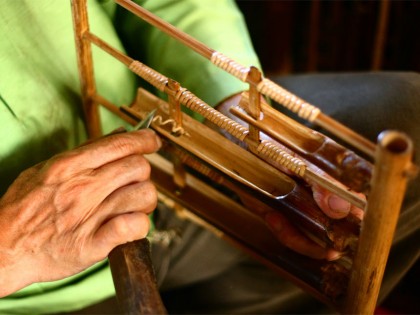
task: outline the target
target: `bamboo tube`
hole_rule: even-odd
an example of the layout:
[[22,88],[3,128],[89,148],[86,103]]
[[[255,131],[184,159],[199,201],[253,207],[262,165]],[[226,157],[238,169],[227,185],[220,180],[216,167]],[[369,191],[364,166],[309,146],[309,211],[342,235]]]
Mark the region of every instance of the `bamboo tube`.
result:
[[406,187],[408,174],[412,165],[411,163],[413,148],[412,142],[406,135],[395,131],[386,131],[380,134],[376,154],[376,163],[373,174],[372,183],[372,190],[370,194],[362,226],[359,244],[355,257],[344,307],[344,312],[350,314],[373,314],[379,293],[380,287],[397,222]]
[[97,137],[102,134],[98,109],[98,104],[95,102],[93,97],[96,93],[96,89],[93,66],[93,61],[90,42],[84,39],[84,34],[89,31],[88,17],[86,0],[72,0],[71,3],[72,13],[74,29],[79,75],[81,86],[81,91],[83,102],[84,115],[89,137]]

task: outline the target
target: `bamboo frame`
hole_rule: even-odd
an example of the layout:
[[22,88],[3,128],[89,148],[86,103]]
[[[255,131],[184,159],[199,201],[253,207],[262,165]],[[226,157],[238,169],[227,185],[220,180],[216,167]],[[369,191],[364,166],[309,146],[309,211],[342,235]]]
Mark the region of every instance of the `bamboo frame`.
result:
[[[249,129],[230,120],[206,104],[179,84],[117,50],[89,31],[86,0],[72,0],[73,17],[81,87],[85,113],[89,134],[94,137],[100,135],[98,105],[102,105],[131,124],[135,124],[148,110],[159,108],[159,120],[155,120],[152,126],[164,140],[164,149],[175,157],[174,170],[162,169],[162,162],[156,163],[155,157],[150,160],[155,174],[153,179],[161,192],[190,210],[204,222],[210,225],[222,235],[340,312],[357,313],[373,313],[397,217],[406,186],[408,170],[411,166],[412,145],[407,137],[396,132],[386,133],[381,136],[377,146],[343,125],[320,112],[317,108],[264,78],[255,67],[244,67],[220,53],[209,48],[129,0],[113,0],[122,6],[205,57],[217,66],[249,84],[249,97],[245,95],[241,106],[244,111],[232,110],[237,115],[248,123]],[[298,184],[292,179],[278,171],[285,167],[307,180],[320,184],[359,207],[365,208],[366,202],[348,190],[353,183],[342,184],[340,174],[335,174],[335,180],[317,174],[309,160],[322,158],[329,162],[352,153],[321,135],[315,134],[274,112],[261,101],[261,95],[265,95],[279,102],[292,111],[338,136],[362,152],[375,158],[374,176],[369,186],[371,165],[366,161],[359,170],[362,175],[366,175],[362,182],[353,184],[361,191],[366,191],[367,186],[371,187],[367,204],[367,210],[360,239],[357,244],[358,222],[338,224],[319,214]],[[245,239],[247,234],[234,223],[239,218],[243,224],[261,223],[261,217],[278,205],[279,199],[293,218],[302,224],[302,228],[308,235],[324,245],[342,249],[351,249],[346,259],[352,260],[352,252],[357,246],[357,252],[350,277],[348,293],[345,297],[345,285],[328,282],[325,276],[342,278],[346,282],[348,266],[343,269],[339,264],[346,264],[344,260],[337,264],[320,264],[298,258],[285,252],[274,257],[267,254],[279,250],[266,228],[259,227],[259,241]],[[94,44],[124,64],[132,71],[168,95],[169,104],[141,91],[133,106],[119,108],[96,92],[90,44]],[[212,180],[249,199],[258,209],[253,213],[238,204],[234,205],[223,196],[208,186],[204,191],[195,189],[203,184],[193,180],[185,170],[183,164],[189,165]],[[254,155],[235,147],[229,147],[228,152],[224,151],[229,144],[209,132],[205,126],[193,121],[180,112],[181,104],[201,114],[216,125],[247,144]],[[306,158],[302,163],[297,155],[290,156],[277,145],[260,139],[262,131],[296,150]],[[118,269],[113,261],[121,262],[128,271],[131,259],[122,258],[124,247],[114,253],[111,264],[118,281]],[[228,205],[223,216],[236,215],[224,221],[212,214],[215,203],[222,207]],[[284,139],[284,132],[275,130],[274,125],[279,123],[288,130],[296,129]],[[320,282],[314,283],[303,274],[309,272],[317,274]],[[379,220],[374,220],[373,215],[382,207],[387,209]],[[379,245],[384,249],[379,255],[371,255],[372,247]],[[356,155],[352,155],[352,166],[362,162]],[[203,206],[201,200],[205,200],[211,207]],[[338,164],[331,169],[339,169],[344,165]],[[131,292],[120,291],[120,297]],[[384,230],[389,237],[382,240]],[[287,257],[281,262],[277,261],[278,257]],[[287,259],[294,260],[291,268]],[[308,142],[312,142],[315,146],[307,147]],[[170,121],[169,127],[161,122]],[[198,195],[202,196],[199,203],[196,199]],[[123,277],[129,277],[133,273],[129,272]],[[360,301],[355,307],[354,299]],[[368,271],[363,273],[364,264]]]

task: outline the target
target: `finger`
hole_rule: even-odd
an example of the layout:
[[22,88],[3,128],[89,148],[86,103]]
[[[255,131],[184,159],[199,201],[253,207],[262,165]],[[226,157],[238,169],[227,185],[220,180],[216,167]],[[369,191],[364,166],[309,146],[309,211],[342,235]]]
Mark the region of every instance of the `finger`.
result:
[[107,198],[100,206],[98,213],[100,216],[98,222],[103,222],[109,218],[119,214],[135,212],[142,212],[149,215],[157,206],[157,192],[155,187],[151,181],[145,181],[147,182],[136,183],[122,187],[111,194]]
[[146,237],[150,227],[150,222],[149,218],[146,214],[139,212],[134,212],[132,213],[128,213],[116,216],[99,227],[92,239],[92,252],[95,252],[97,257],[93,258],[99,260],[106,257],[112,249],[119,245],[132,241]]
[[361,221],[363,220],[364,214],[364,210],[363,210],[357,207],[353,206],[352,205],[350,212],[351,213],[358,219]]
[[337,259],[340,255],[340,253],[329,249],[325,249],[308,238],[304,235],[287,220],[287,218],[278,212],[270,212],[265,217],[268,226],[276,236],[280,243],[292,250],[303,255],[316,259],[325,259],[332,260]]
[[110,136],[108,135],[123,133],[123,132],[127,132],[127,129],[124,127],[118,127],[118,128],[114,130],[109,133],[102,136],[98,138],[94,138],[86,140],[86,141],[78,146],[76,147],[80,147],[85,146],[89,144],[93,143],[99,139],[100,139]]
[[86,167],[92,168],[96,168],[102,165],[129,155],[136,154],[149,154],[155,152],[160,148],[161,144],[160,140],[153,130],[149,129],[144,129],[136,131],[123,133],[113,134],[98,140],[86,146],[76,149],[81,153],[79,157]]
[[111,162],[91,172],[90,173],[93,178],[94,189],[101,191],[107,196],[119,188],[127,185],[131,183],[146,181],[150,178],[151,168],[150,164],[144,157],[137,155],[131,155],[116,161]]
[[107,197],[120,188],[130,184],[148,181],[150,177],[150,165],[144,157],[136,155],[132,155],[106,165],[96,170],[88,171],[68,177],[64,180],[59,178],[57,179],[51,174],[47,176],[52,177],[49,182],[58,181],[55,185],[55,199],[56,203],[60,208],[60,213],[67,212],[71,215],[77,213],[81,220],[81,222],[85,222],[95,215],[97,209]]
[[139,154],[149,154],[158,150],[161,146],[161,141],[152,129],[144,129],[137,131],[115,134],[100,139],[94,142],[67,152],[60,154],[49,160],[46,166],[51,170],[49,171],[59,177],[69,176],[82,170],[95,169],[100,167],[106,164],[123,158],[130,155]]
[[346,217],[349,213],[351,209],[351,204],[347,201],[334,194],[322,187],[316,184],[312,185],[313,197],[316,202],[321,209],[325,214],[331,218],[336,219],[340,219]]

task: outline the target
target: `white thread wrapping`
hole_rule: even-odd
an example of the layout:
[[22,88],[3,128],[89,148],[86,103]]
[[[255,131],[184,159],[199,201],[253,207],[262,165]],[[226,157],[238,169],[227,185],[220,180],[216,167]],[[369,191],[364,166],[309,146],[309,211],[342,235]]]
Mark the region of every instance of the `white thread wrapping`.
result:
[[249,67],[245,67],[241,65],[235,61],[231,59],[219,52],[215,51],[212,55],[210,60],[213,64],[231,74],[237,78],[244,82],[246,82],[247,76],[249,72],[250,68]]
[[197,113],[201,115],[219,127],[225,130],[238,139],[243,140],[246,136],[248,132],[247,128],[239,124],[227,117],[204,102],[192,93],[185,88],[180,88],[177,92],[175,96],[176,100],[183,104],[188,108]]
[[298,116],[311,122],[315,121],[321,111],[316,107],[304,101],[298,97],[286,90],[282,88],[275,83],[268,79],[264,78],[257,86],[257,90],[261,93],[269,97],[298,115]]
[[141,77],[149,83],[161,91],[164,91],[166,85],[168,81],[168,78],[158,72],[147,66],[138,61],[134,61],[129,65],[129,69]]
[[284,167],[298,175],[302,177],[304,176],[306,170],[306,166],[304,162],[298,158],[294,157],[288,153],[282,150],[275,144],[267,140],[262,140],[257,149],[258,152],[269,158]]

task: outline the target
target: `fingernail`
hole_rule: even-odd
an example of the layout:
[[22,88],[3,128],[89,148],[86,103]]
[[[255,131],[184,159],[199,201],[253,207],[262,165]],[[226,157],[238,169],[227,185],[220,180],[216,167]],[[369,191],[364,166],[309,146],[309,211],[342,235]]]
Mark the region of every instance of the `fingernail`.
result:
[[162,141],[158,135],[157,135],[156,131],[150,128],[145,128],[147,129],[140,129],[138,130],[143,131],[147,130],[147,132],[153,133],[155,136],[157,145],[159,150],[162,146]]
[[151,129],[148,129],[154,132],[152,133],[155,133],[157,145],[158,145],[158,148],[159,150],[162,146],[162,142],[161,138],[157,135],[155,131]]
[[158,147],[159,150],[162,146],[162,142],[159,136],[156,136]]
[[340,258],[344,255],[344,253],[333,250],[331,250],[327,252],[326,256],[326,260],[330,261],[334,261],[339,259]]
[[271,212],[265,216],[265,219],[270,228],[277,232],[280,232],[283,228],[283,226],[281,220],[275,213]]
[[331,195],[328,199],[328,204],[332,211],[343,214],[347,214],[350,210],[351,205],[350,204],[350,203],[343,199],[335,195]]

